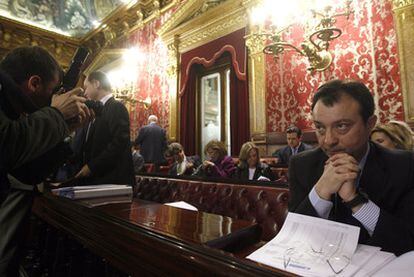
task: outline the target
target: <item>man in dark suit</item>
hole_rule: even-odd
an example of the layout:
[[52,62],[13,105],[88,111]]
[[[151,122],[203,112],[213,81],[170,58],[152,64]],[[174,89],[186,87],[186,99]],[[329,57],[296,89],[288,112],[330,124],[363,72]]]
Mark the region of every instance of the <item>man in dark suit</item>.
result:
[[175,176],[180,175],[192,175],[197,168],[201,165],[201,160],[199,156],[186,156],[182,145],[178,143],[171,143],[168,148],[167,153],[174,158],[174,162],[171,167],[169,171],[169,175]]
[[301,141],[302,135],[302,131],[298,127],[291,125],[286,131],[287,143],[288,145],[274,152],[272,155],[273,156],[277,157],[278,159],[277,163],[279,164],[288,165],[291,156],[295,155],[306,150],[312,149],[312,146],[306,144]]
[[148,125],[142,127],[139,131],[138,136],[136,139],[136,144],[140,146],[141,154],[143,156],[146,163],[154,163],[157,167],[165,161],[164,154],[167,148],[166,131],[160,127],[157,123],[159,119],[154,115],[150,115],[148,119]]
[[322,85],[314,95],[312,107],[312,114],[318,140],[319,148],[301,153],[291,159],[289,167],[289,177],[291,198],[289,204],[289,211],[329,219],[355,225],[360,227],[360,233],[359,242],[382,247],[383,250],[392,252],[398,255],[414,249],[414,160],[411,152],[388,150],[369,142],[369,135],[377,120],[374,114],[374,101],[367,87],[360,82],[335,80]]
[[102,114],[97,116],[95,120],[83,130],[84,140],[82,148],[82,155],[83,166],[76,176],[84,184],[134,184],[134,176],[132,159],[132,155],[130,149],[130,142],[129,115],[127,110],[122,103],[114,99],[111,93],[111,86],[107,77],[103,72],[95,71],[90,74],[84,81],[85,94],[90,100],[100,101],[103,105]]

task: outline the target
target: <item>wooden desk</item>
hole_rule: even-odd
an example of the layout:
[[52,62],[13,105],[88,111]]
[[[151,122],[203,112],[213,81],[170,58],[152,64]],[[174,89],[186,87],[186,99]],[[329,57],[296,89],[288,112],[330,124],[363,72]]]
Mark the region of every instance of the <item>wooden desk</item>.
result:
[[200,212],[188,211],[151,202],[135,199],[131,204],[113,204],[101,207],[89,208],[79,202],[55,197],[50,195],[36,197],[33,209],[34,213],[48,223],[70,235],[97,255],[104,258],[120,270],[133,276],[144,275],[214,276],[218,275],[257,276],[290,276],[288,273],[263,266],[219,249],[236,250],[249,248],[256,242],[260,234],[257,225],[245,221],[235,220],[222,216]]

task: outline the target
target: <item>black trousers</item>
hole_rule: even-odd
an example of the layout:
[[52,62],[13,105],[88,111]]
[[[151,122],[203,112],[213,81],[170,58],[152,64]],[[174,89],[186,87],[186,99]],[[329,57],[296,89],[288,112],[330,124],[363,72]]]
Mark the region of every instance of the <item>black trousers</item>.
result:
[[0,277],[11,277],[18,276],[18,271],[21,255],[21,247],[24,241],[29,222],[31,207],[32,207],[34,194],[32,186],[21,187],[12,185],[11,189],[5,198],[0,204]]

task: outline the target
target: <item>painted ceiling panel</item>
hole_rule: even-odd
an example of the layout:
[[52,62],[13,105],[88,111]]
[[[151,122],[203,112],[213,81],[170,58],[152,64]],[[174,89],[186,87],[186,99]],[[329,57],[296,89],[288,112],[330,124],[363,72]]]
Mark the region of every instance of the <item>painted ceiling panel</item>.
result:
[[32,0],[0,0],[0,16],[4,17],[37,27],[75,38],[80,38],[98,26],[103,19],[120,6],[129,1],[121,0]]

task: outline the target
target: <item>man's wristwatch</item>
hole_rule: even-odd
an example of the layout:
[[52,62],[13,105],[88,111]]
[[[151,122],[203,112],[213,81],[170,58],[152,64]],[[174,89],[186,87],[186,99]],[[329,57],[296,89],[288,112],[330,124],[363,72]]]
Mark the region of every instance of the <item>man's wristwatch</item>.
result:
[[364,193],[360,191],[359,191],[356,196],[356,197],[352,199],[353,200],[347,202],[343,202],[345,206],[351,209],[361,204],[364,204],[368,202],[368,196]]

